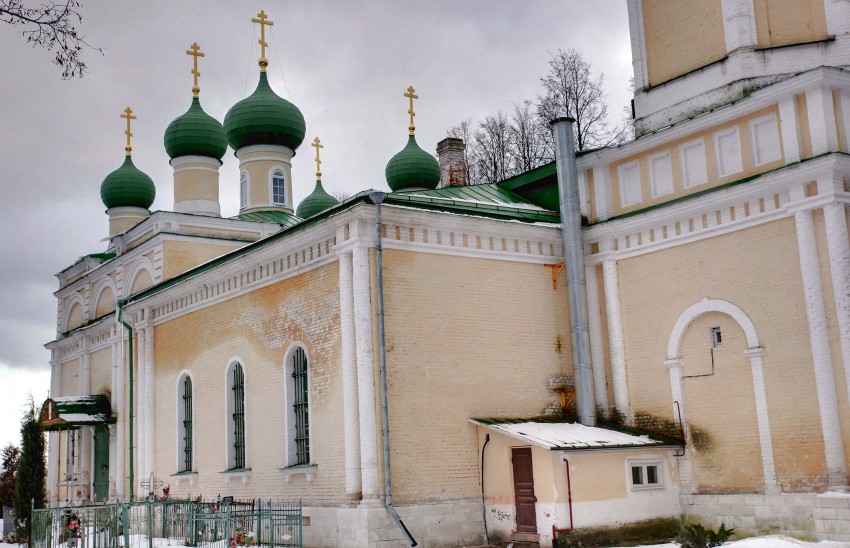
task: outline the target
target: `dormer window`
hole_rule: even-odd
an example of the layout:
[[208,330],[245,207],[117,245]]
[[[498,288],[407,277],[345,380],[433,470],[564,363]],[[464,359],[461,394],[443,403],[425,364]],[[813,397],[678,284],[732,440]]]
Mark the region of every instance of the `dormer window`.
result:
[[247,207],[248,200],[248,196],[249,176],[247,171],[242,171],[240,179],[240,208],[244,208]]
[[272,200],[275,205],[286,205],[285,184],[285,176],[283,170],[279,169],[275,169],[272,173]]

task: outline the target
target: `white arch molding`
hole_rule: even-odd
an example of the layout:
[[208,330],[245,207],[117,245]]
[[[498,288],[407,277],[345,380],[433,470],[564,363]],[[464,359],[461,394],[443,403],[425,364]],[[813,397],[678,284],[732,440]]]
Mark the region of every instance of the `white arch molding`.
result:
[[[716,299],[705,298],[686,309],[680,316],[673,327],[668,343],[666,365],[669,371],[673,400],[680,403],[682,428],[687,432],[686,408],[682,383],[682,362],[680,354],[681,341],[687,328],[699,317],[704,314],[713,312],[725,314],[737,322],[745,334],[747,345],[745,353],[750,360],[763,469],[764,490],[766,494],[779,494],[781,490],[776,477],[763,368],[763,358],[764,350],[759,341],[754,324],[746,314],[737,306],[727,301]],[[683,490],[689,492],[694,491],[690,462],[690,452],[687,448],[682,460],[681,479]],[[674,404],[674,419],[677,423],[679,419]]]
[[76,291],[68,300],[62,315],[62,332],[66,332],[70,330],[69,325],[70,317],[75,305],[79,305],[81,309],[83,317],[83,326],[89,319],[89,315],[86,309],[85,302],[82,296]]
[[125,278],[123,290],[122,292],[124,297],[129,297],[132,293],[132,288],[141,271],[146,271],[150,277],[153,285],[157,283],[152,262],[146,257],[140,257],[132,266],[129,275]]
[[96,319],[97,315],[97,311],[99,307],[102,296],[103,297],[106,290],[111,290],[113,298],[117,304],[118,294],[116,286],[114,282],[110,276],[105,276],[98,284],[94,292],[94,298],[92,301],[91,314],[90,312],[91,319]]

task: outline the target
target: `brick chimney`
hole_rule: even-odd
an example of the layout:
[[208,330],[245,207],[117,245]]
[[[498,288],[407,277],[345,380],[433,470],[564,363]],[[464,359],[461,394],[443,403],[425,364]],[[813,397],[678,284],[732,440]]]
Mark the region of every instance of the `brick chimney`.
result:
[[464,152],[466,145],[462,139],[448,137],[444,139],[437,144],[437,152],[441,175],[439,187],[456,186],[466,186],[468,183]]

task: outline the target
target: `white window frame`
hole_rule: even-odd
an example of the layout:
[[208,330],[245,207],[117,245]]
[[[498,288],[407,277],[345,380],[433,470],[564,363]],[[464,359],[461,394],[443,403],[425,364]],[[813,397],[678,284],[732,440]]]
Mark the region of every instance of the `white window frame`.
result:
[[[292,343],[285,353],[284,364],[284,373],[285,395],[283,399],[285,408],[284,412],[285,420],[285,463],[286,467],[297,466],[305,467],[314,465],[315,459],[315,449],[312,408],[312,388],[311,357],[304,342],[297,341]],[[304,351],[307,361],[308,405],[308,442],[310,450],[310,463],[297,465],[297,445],[295,440],[296,430],[294,407],[294,386],[292,358],[299,347]]]
[[[626,460],[626,466],[627,482],[631,491],[637,491],[657,489],[665,489],[665,474],[663,464],[663,460],[659,458],[633,458]],[[633,480],[633,468],[640,468],[645,482],[636,485]],[[656,467],[657,483],[650,484],[646,482],[648,479],[647,468]]]
[[[643,195],[639,161],[636,160],[631,162],[618,166],[617,170],[618,176],[618,183],[620,194],[620,199],[621,207],[627,207],[639,203],[643,201]],[[625,174],[636,168],[637,176],[637,189],[640,196],[635,200],[631,200],[627,199],[626,180]],[[633,184],[634,180],[629,182]]]
[[[176,456],[177,474],[186,474],[194,472],[196,464],[196,439],[197,425],[195,409],[196,383],[191,373],[187,370],[183,370],[178,377],[176,388],[176,394],[177,416],[176,428],[177,438],[176,443],[177,451]],[[192,389],[192,464],[190,470],[183,470],[185,445],[184,440],[183,422],[184,418],[183,387],[183,382],[186,377],[190,378]]]
[[[287,181],[286,170],[281,166],[273,166],[268,173],[269,195],[269,203],[273,205],[282,206],[289,206],[289,198],[287,190]],[[283,195],[284,199],[282,203],[275,200],[274,187],[274,178],[278,178],[282,180],[283,190]],[[279,171],[280,175],[276,177],[275,173]]]
[[[718,178],[726,177],[743,171],[743,163],[739,127],[736,125],[732,127],[714,134],[715,158]],[[725,165],[723,159],[720,145],[721,139],[733,145],[736,153],[730,165]],[[724,140],[731,137],[734,139],[729,141]]]
[[[648,156],[647,160],[650,183],[651,196],[654,198],[674,193],[675,189],[672,167],[672,159],[669,149],[665,151]],[[665,166],[665,162],[669,175],[669,179],[665,180],[659,176],[661,171]],[[667,187],[659,189],[660,184],[668,185]]]
[[[679,148],[680,150],[680,163],[682,178],[682,187],[689,188],[703,184],[708,181],[708,174],[704,139],[700,138],[682,144]],[[698,156],[701,160],[701,173],[696,170],[690,169],[696,167],[690,164],[687,157],[688,152],[698,148],[700,152]]]
[[[782,159],[782,155],[779,131],[775,113],[770,114],[751,120],[748,124],[751,142],[751,148],[754,165],[758,166],[777,161]],[[759,151],[759,146],[763,141],[763,136],[771,140],[762,144],[768,145],[768,152],[763,158]],[[766,136],[759,135],[758,130],[763,127],[772,130],[770,134]]]
[[[248,443],[249,437],[247,432],[248,422],[248,400],[247,379],[245,363],[240,357],[233,357],[228,363],[225,373],[225,391],[226,403],[225,407],[226,439],[226,454],[225,471],[231,471],[250,470],[249,462],[249,452]],[[243,398],[244,414],[243,421],[245,429],[245,447],[244,466],[241,468],[235,468],[236,453],[234,445],[235,439],[235,427],[233,419],[233,415],[235,408],[235,402],[233,392],[233,381],[232,374],[236,364],[241,365],[243,376]]]
[[250,174],[247,170],[243,170],[240,175],[240,209],[245,209],[248,205],[249,198],[250,180]]

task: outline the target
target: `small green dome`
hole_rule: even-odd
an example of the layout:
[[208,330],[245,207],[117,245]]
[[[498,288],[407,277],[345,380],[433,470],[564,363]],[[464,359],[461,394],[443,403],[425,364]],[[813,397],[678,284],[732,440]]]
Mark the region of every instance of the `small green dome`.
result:
[[118,207],[137,207],[147,209],[152,205],[156,193],[154,183],[150,177],[135,167],[130,156],[126,156],[123,165],[105,177],[101,185],[100,191],[102,200],[107,209]]
[[433,189],[438,186],[440,178],[440,170],[437,160],[418,146],[414,136],[410,135],[407,145],[388,162],[385,171],[387,183],[393,191],[413,189]]
[[306,126],[303,115],[296,106],[274,93],[270,86],[265,72],[261,72],[257,88],[251,95],[235,104],[227,113],[224,120],[224,126],[230,146],[235,150],[248,146],[261,144],[285,146],[295,151],[305,138]]
[[167,153],[171,159],[181,156],[194,155],[210,157],[220,160],[226,152],[227,146],[227,138],[221,123],[209,115],[203,110],[197,97],[192,100],[191,105],[187,112],[173,120],[166,129],[164,137],[164,144]]
[[300,203],[296,211],[296,215],[303,219],[309,218],[326,209],[339,204],[339,201],[325,191],[319,178],[316,182],[316,187],[312,193]]

